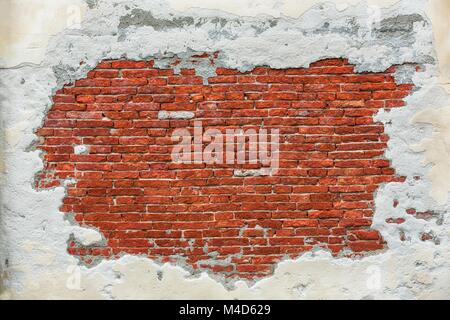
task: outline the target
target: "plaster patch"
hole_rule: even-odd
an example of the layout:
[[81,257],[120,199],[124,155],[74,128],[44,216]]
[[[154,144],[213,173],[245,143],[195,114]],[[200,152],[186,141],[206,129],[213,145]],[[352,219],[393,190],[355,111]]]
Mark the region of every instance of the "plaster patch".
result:
[[239,177],[261,176],[266,176],[270,175],[270,169],[266,168],[261,168],[263,169],[253,170],[235,170],[234,172],[234,176]]
[[158,118],[162,120],[167,119],[191,119],[195,117],[195,115],[193,112],[185,111],[160,111],[158,114]]
[[82,154],[86,154],[90,151],[89,150],[88,146],[84,145],[78,145],[74,146],[74,153],[78,155]]
[[74,227],[73,232],[73,233],[75,240],[79,241],[83,246],[89,246],[100,243],[103,239],[102,234],[96,230],[78,227]]

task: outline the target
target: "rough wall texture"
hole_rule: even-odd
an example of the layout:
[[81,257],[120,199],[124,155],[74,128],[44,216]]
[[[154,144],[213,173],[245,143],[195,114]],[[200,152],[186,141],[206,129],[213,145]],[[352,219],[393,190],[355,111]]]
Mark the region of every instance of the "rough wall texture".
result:
[[[37,188],[50,188],[63,185],[66,179],[73,178],[77,181],[68,186],[61,210],[83,225],[99,229],[108,242],[87,247],[71,241],[69,252],[79,256],[89,266],[102,256],[113,257],[121,253],[142,254],[159,261],[184,261],[197,272],[206,269],[232,277],[255,279],[273,273],[273,265],[286,257],[294,258],[316,246],[329,249],[335,256],[345,250],[356,253],[382,249],[384,245],[379,232],[371,230],[374,194],[381,183],[402,182],[405,177],[397,177],[388,160],[383,159],[388,140],[382,123],[373,121],[373,117],[382,107],[386,110],[404,105],[403,99],[413,87],[409,84],[396,85],[393,77],[394,67],[387,73],[355,73],[354,68],[343,59],[329,59],[314,63],[308,68],[275,69],[259,67],[245,73],[230,69],[216,68],[217,76],[204,79],[193,69],[181,69],[178,75],[171,69],[154,68],[154,61],[131,61],[123,60],[103,61],[83,79],[57,92],[42,128],[38,129],[38,136],[44,137],[38,148],[44,151],[45,168],[37,177]],[[254,163],[193,164],[173,163],[171,155],[175,143],[171,138],[176,128],[186,128],[193,133],[196,121],[201,121],[203,127],[224,132],[230,128],[256,131],[262,126],[268,129],[277,128],[280,132],[279,168],[276,173],[260,176],[262,164]],[[214,54],[191,57],[191,62],[207,59],[208,63],[214,64]],[[185,113],[188,119],[161,117],[164,112],[173,115]],[[75,151],[80,144],[87,150],[80,154]],[[178,57],[171,64],[179,63]]]
[[[450,298],[448,195],[448,95],[442,85],[443,76],[433,42],[433,26],[426,14],[427,0],[405,1],[374,8],[363,3],[351,5],[316,4],[297,18],[274,16],[243,17],[215,10],[174,11],[172,1],[86,1],[86,18],[75,28],[68,28],[52,38],[40,65],[23,65],[1,69],[3,179],[0,233],[1,298],[297,298]],[[171,132],[178,127],[193,129],[194,121],[201,119],[208,128],[224,129],[228,127],[256,128],[263,126],[280,129],[280,168],[276,174],[260,175],[259,166],[175,165],[170,161]],[[256,11],[278,6],[274,1],[254,1]]]

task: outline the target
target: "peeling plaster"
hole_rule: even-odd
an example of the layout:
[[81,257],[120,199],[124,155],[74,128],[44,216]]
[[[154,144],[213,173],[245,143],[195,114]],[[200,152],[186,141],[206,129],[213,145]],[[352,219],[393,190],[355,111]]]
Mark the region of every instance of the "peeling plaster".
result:
[[[365,4],[339,5],[325,4],[308,9],[299,6],[301,16],[297,19],[276,15],[272,16],[243,17],[217,10],[187,9],[180,14],[161,1],[134,1],[88,1],[89,10],[79,29],[67,29],[51,38],[45,55],[38,65],[26,65],[1,71],[2,123],[4,146],[5,172],[2,178],[0,234],[0,263],[2,275],[0,298],[59,298],[86,299],[173,298],[234,299],[282,298],[299,299],[326,298],[357,299],[417,299],[450,298],[450,222],[447,214],[450,204],[442,194],[448,195],[447,185],[439,185],[433,177],[449,170],[447,160],[437,155],[431,139],[449,153],[448,142],[443,132],[448,132],[448,123],[441,122],[439,117],[448,109],[438,109],[449,105],[449,97],[440,84],[442,80],[435,49],[432,42],[432,26],[426,16],[427,0],[383,1],[386,8],[381,10],[382,22],[375,38],[367,27],[368,11]],[[159,55],[181,55],[191,50],[201,52],[222,51],[221,65],[246,71],[256,65],[268,65],[275,68],[307,66],[310,62],[328,57],[347,57],[361,71],[381,71],[392,65],[408,63],[421,64],[422,71],[411,76],[418,90],[407,99],[407,107],[378,113],[377,119],[383,122],[391,139],[385,155],[399,174],[407,177],[406,183],[390,183],[380,188],[376,195],[375,214],[372,227],[380,231],[389,245],[386,251],[359,259],[333,258],[327,251],[315,250],[294,261],[289,260],[278,263],[273,276],[251,284],[239,281],[232,287],[226,287],[205,273],[194,276],[179,266],[167,264],[159,265],[143,257],[126,255],[117,260],[99,262],[94,268],[86,268],[66,252],[67,242],[71,235],[87,243],[101,241],[95,231],[80,231],[79,227],[66,220],[58,210],[65,195],[63,187],[37,192],[32,187],[35,173],[43,168],[39,152],[29,149],[35,139],[34,130],[39,127],[51,102],[50,97],[64,84],[83,77],[102,59],[127,58],[136,60]],[[441,221],[419,219],[405,212],[409,207],[424,212],[429,210],[443,213]],[[145,13],[144,23],[132,19],[121,25],[134,7]],[[267,5],[257,10],[267,13],[282,12],[273,1],[256,1]],[[422,233],[432,233],[437,242],[421,240]],[[402,20],[402,29],[389,30],[396,18]],[[421,143],[425,153],[416,152],[409,147]],[[424,158],[435,165],[431,169],[420,164]],[[406,220],[401,224],[386,223],[389,218]],[[438,188],[438,203],[428,192]],[[245,4],[240,15],[251,10],[251,4]],[[28,60],[22,56],[12,65]],[[439,129],[435,133],[429,124]]]
[[[24,63],[34,63],[39,64],[43,59],[48,41],[54,35],[68,26],[75,29],[84,18],[88,8],[93,9],[98,5],[99,0],[19,0],[4,0],[0,5],[0,66],[12,67]],[[294,0],[236,0],[226,1],[204,0],[167,0],[173,10],[184,11],[196,8],[219,10],[238,15],[245,16],[270,15],[277,18],[283,16],[296,18],[300,16],[312,7],[322,2],[321,0],[306,0],[301,2]],[[450,76],[450,54],[447,49],[450,42],[448,14],[450,5],[447,0],[429,0],[427,4],[426,11],[434,26],[435,45],[441,68],[440,82],[448,87]],[[370,10],[387,8],[399,2],[399,0],[366,0]],[[326,3],[333,3],[340,12],[358,4],[362,0],[330,0]]]
[[102,242],[103,238],[101,233],[96,230],[78,227],[73,229],[73,235],[75,240],[79,242],[84,246],[88,246]]

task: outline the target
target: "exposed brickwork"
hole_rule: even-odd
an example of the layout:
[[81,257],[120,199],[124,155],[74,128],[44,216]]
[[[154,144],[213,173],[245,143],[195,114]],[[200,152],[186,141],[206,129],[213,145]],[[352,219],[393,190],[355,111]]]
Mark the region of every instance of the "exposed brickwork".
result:
[[[383,155],[388,138],[381,123],[375,123],[372,116],[380,110],[404,106],[403,98],[409,94],[412,85],[397,85],[391,75],[393,68],[384,73],[355,73],[354,68],[342,59],[330,59],[314,63],[308,68],[277,70],[260,66],[247,74],[219,67],[207,86],[194,69],[182,69],[178,76],[172,69],[156,69],[151,61],[103,61],[83,79],[58,91],[44,124],[36,133],[42,138],[39,148],[45,151],[45,169],[37,177],[37,188],[60,186],[64,179],[73,177],[77,182],[69,185],[61,212],[72,213],[79,224],[98,228],[108,240],[105,247],[82,247],[73,241],[67,250],[89,263],[93,256],[113,257],[120,253],[143,254],[161,261],[170,261],[174,256],[187,258],[186,263],[197,269],[208,269],[232,277],[257,278],[272,273],[275,263],[286,257],[295,257],[317,245],[327,248],[336,255],[347,248],[357,254],[384,248],[384,242],[377,230],[369,230],[372,222],[374,193],[381,183],[401,181]],[[234,165],[176,164],[171,161],[172,131],[177,128],[192,128],[194,120],[202,120],[204,128],[261,127],[280,129],[280,169],[275,176],[239,177],[232,175],[235,169],[258,169],[258,165]],[[157,119],[160,111],[189,111],[195,114],[194,119]],[[88,153],[74,154],[75,145],[87,145]]]

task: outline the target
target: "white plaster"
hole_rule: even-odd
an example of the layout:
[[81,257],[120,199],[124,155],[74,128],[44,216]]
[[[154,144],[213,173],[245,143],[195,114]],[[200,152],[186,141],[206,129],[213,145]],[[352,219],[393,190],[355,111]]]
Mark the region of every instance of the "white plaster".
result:
[[84,145],[77,145],[75,146],[74,147],[74,153],[78,155],[81,154],[85,154],[89,152],[88,146]]
[[74,227],[72,231],[73,237],[74,235],[75,240],[79,241],[83,246],[88,246],[93,245],[102,241],[102,234],[96,230],[78,227]]
[[234,170],[234,176],[239,177],[258,176],[267,176],[271,174],[271,169],[269,168],[263,168],[259,169],[241,170]]
[[159,111],[158,115],[158,119],[191,119],[195,117],[195,115],[193,112],[185,111]]

